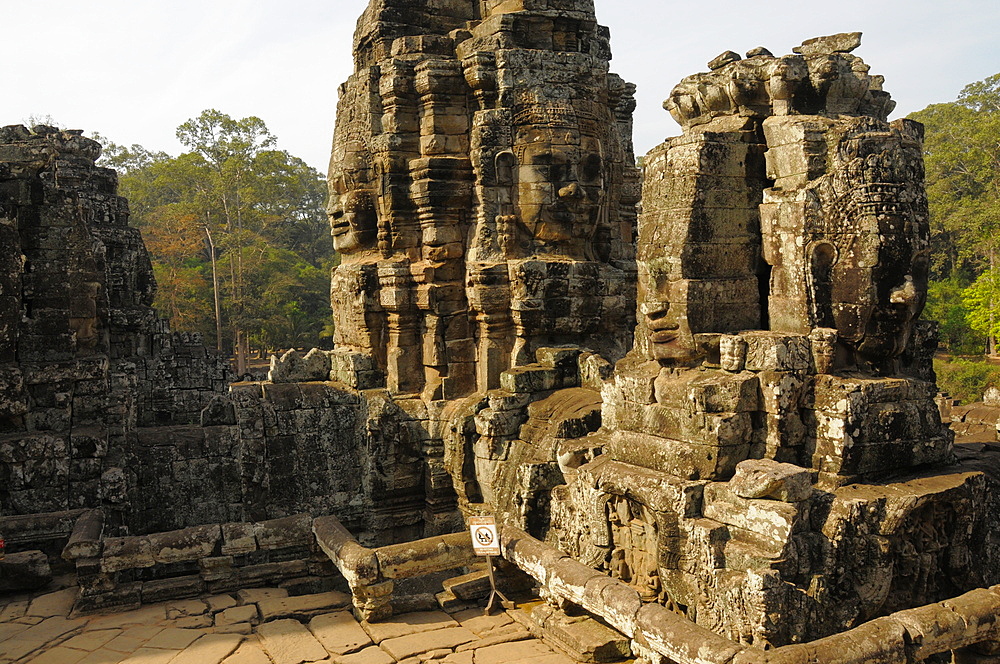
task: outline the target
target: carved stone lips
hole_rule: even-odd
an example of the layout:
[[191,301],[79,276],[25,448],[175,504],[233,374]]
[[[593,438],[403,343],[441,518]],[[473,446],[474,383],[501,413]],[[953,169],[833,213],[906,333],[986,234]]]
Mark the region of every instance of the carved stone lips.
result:
[[653,331],[650,336],[652,343],[662,344],[669,343],[677,339],[679,335],[675,327],[674,329],[670,329],[657,331]]
[[650,338],[653,343],[662,344],[668,343],[674,341],[679,335],[678,331],[679,327],[676,321],[672,321],[662,316],[662,314],[650,316],[649,322]]
[[345,234],[350,230],[350,226],[349,222],[345,216],[341,216],[331,227],[331,233],[333,236],[337,236]]

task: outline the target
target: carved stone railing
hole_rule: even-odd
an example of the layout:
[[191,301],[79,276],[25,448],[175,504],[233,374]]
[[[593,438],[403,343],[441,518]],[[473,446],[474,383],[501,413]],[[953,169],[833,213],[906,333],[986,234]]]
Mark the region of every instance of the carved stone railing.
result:
[[63,552],[63,558],[75,565],[80,592],[75,610],[85,613],[102,610],[131,610],[142,604],[261,586],[282,585],[291,589],[309,592],[328,589],[324,586],[337,572],[319,551],[311,532],[312,518],[307,513],[256,523],[229,523],[198,526],[178,530],[126,537],[104,537],[104,516],[101,510],[88,510],[79,515]]
[[[874,662],[881,664],[907,664],[921,662],[938,653],[954,652],[954,663],[959,664],[981,664],[998,661],[996,641],[1000,638],[1000,585],[976,590],[941,602],[899,612],[867,622],[853,629],[808,643],[785,646],[766,653],[748,651],[735,658],[731,664],[797,664],[814,661],[818,664],[863,664]],[[980,657],[975,650],[994,653],[994,657]]]
[[899,612],[867,622],[853,629],[805,644],[794,644],[766,651],[729,640],[657,604],[643,603],[634,588],[587,566],[515,528],[506,527],[501,530],[501,541],[505,558],[530,575],[555,598],[573,603],[598,616],[633,640],[634,650],[656,664],[888,664],[912,664],[924,661],[935,654],[954,651],[956,663],[969,664],[1000,660],[980,657],[977,652],[998,652],[995,641],[1000,640],[1000,586],[975,590],[945,601]]
[[469,534],[465,532],[432,537],[410,542],[371,549],[361,546],[335,516],[314,519],[313,530],[317,544],[336,566],[347,581],[352,593],[355,614],[359,619],[373,621],[385,619],[394,614],[391,602],[395,581],[412,578],[472,565],[477,561]]
[[32,549],[42,550],[49,554],[58,555],[74,528],[77,521],[87,510],[75,509],[55,512],[4,516],[0,516],[0,530],[7,542],[8,552]]

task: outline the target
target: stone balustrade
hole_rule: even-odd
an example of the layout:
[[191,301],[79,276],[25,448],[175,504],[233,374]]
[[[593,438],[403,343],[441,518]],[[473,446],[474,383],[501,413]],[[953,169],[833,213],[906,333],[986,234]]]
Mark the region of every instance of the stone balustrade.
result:
[[354,612],[359,619],[375,621],[390,617],[393,613],[391,602],[395,581],[417,577],[468,566],[476,561],[469,534],[464,532],[431,537],[405,543],[384,546],[373,549],[361,546],[335,516],[316,518],[313,523],[313,531],[318,546],[338,568],[350,587],[354,603]]
[[106,609],[127,610],[142,604],[261,586],[283,586],[293,591],[316,592],[330,589],[336,582],[336,570],[317,548],[312,533],[312,519],[307,513],[255,523],[230,523],[206,525],[146,535],[123,537],[103,537],[104,519],[101,510],[89,510],[79,516],[62,556],[75,565],[80,589],[75,608],[82,613]]
[[1000,631],[1000,586],[978,589],[948,600],[903,611],[869,621],[853,629],[805,644],[794,644],[766,651],[729,640],[658,604],[642,602],[634,588],[597,570],[592,569],[516,528],[504,527],[500,534],[505,557],[534,578],[556,601],[573,603],[600,617],[613,627],[633,639],[633,651],[656,664],[868,664],[916,664],[940,653],[954,652],[955,662],[974,664],[997,660],[983,657],[996,653]]

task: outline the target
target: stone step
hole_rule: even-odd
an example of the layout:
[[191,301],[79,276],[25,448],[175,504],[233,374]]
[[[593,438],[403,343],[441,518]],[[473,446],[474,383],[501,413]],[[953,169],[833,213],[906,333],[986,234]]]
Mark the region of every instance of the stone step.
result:
[[445,590],[435,595],[435,599],[442,610],[451,613],[462,611],[476,607],[479,603],[475,601],[465,600],[458,597],[450,590]]
[[630,639],[589,616],[569,616],[565,612],[548,605],[542,604],[533,607],[530,611],[517,611],[511,612],[512,617],[532,632],[577,662],[592,664],[601,664],[626,661],[631,655]]
[[445,590],[450,592],[460,599],[465,600],[473,600],[488,597],[491,590],[488,571],[482,571],[476,571],[446,580],[442,584]]

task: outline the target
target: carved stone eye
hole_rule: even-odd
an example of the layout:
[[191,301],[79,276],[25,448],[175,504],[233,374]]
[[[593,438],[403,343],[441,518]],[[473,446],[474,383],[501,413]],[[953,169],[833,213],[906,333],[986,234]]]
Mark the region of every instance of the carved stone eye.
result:
[[501,186],[508,186],[513,184],[514,180],[514,175],[515,157],[513,153],[508,151],[497,153],[495,160],[495,164],[497,184]]
[[581,168],[581,179],[585,182],[594,182],[600,179],[602,174],[603,161],[599,155],[591,154],[586,157]]

